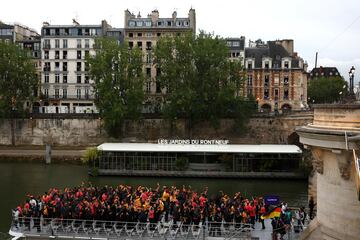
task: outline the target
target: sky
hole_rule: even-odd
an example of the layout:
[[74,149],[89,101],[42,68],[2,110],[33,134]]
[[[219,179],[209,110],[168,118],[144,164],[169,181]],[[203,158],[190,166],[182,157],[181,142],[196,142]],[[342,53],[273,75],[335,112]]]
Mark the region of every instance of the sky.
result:
[[143,17],[155,9],[159,10],[160,17],[170,17],[173,11],[177,11],[177,17],[187,16],[188,12],[191,7],[196,10],[196,28],[224,37],[235,37],[246,36],[246,41],[260,39],[264,41],[280,39],[293,39],[295,51],[307,62],[311,71],[315,64],[315,53],[319,51],[318,66],[333,66],[337,67],[345,79],[349,78],[348,72],[351,66],[355,66],[355,85],[360,81],[360,0],[243,0],[224,0],[220,1],[200,0],[138,0],[134,1],[108,0],[95,1],[87,0],[64,0],[60,1],[42,0],[26,1],[22,0],[3,1],[0,10],[0,20],[7,23],[17,22],[32,28],[39,32],[44,21],[54,24],[72,24],[72,18],[77,19],[80,24],[100,24],[101,20],[105,19],[114,27],[124,27],[124,10],[128,9],[137,15],[139,11]]

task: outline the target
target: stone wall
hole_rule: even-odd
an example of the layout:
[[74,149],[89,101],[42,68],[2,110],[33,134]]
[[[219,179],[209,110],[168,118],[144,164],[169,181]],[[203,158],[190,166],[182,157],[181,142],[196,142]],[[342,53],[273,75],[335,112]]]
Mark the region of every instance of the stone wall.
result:
[[[161,119],[145,119],[137,121],[125,122],[123,131],[124,135],[122,141],[154,142],[159,138],[204,139],[229,139],[231,143],[246,143],[250,144],[263,143],[293,143],[291,137],[294,133],[296,127],[304,125],[312,121],[312,114],[298,115],[294,115],[277,117],[257,117],[251,118],[247,126],[246,132],[234,129],[233,119],[225,119],[221,120],[219,129],[213,129],[210,124],[206,122],[195,125],[191,133],[188,130],[186,121],[181,119],[177,120],[171,127],[168,121]],[[56,145],[81,146],[96,145],[108,141],[120,141],[118,140],[110,139],[102,128],[100,119],[17,119],[15,122],[15,139],[16,145],[42,145],[49,143]],[[0,145],[11,145],[10,120],[2,120],[0,123]]]

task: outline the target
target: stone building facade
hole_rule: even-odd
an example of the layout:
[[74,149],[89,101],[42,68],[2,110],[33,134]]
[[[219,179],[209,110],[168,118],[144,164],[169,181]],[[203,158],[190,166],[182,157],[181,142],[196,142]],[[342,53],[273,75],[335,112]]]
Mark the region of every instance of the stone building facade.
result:
[[171,36],[175,36],[184,33],[191,32],[196,33],[196,14],[194,9],[190,9],[187,17],[178,17],[176,11],[174,11],[171,17],[165,18],[160,17],[158,10],[153,11],[145,17],[141,16],[139,12],[137,16],[128,10],[125,10],[124,28],[125,34],[125,41],[129,43],[129,48],[138,47],[143,51],[144,61],[144,71],[146,78],[144,89],[146,96],[144,111],[154,111],[150,109],[157,103],[161,101],[162,92],[162,88],[156,80],[156,76],[160,74],[160,70],[156,68],[153,62],[152,50],[156,45],[157,41],[162,37]]
[[258,104],[259,110],[264,112],[277,111],[301,110],[307,107],[307,65],[294,51],[293,40],[284,40],[268,41],[266,44],[259,39],[256,43],[245,49],[245,63],[244,65],[247,76],[244,93],[248,97],[252,95],[256,100]]
[[94,94],[92,85],[93,81],[89,78],[88,71],[89,67],[85,59],[87,55],[95,53],[93,46],[96,37],[105,36],[110,36],[115,38],[122,42],[123,34],[123,29],[114,29],[104,20],[98,25],[81,25],[73,19],[73,25],[52,25],[44,23],[41,34],[42,67],[41,76],[41,87],[42,97],[41,106],[56,106],[53,108],[45,108],[52,113],[63,113],[72,112],[81,113],[85,111],[96,111],[94,103]]

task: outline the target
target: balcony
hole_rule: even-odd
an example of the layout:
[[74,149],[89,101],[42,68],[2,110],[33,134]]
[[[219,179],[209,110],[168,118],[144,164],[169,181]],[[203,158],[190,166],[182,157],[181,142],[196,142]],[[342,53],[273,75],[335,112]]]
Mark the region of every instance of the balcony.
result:
[[95,98],[95,96],[93,95],[65,95],[67,96],[52,94],[54,95],[50,95],[46,96],[45,94],[42,98],[44,100],[64,99],[71,100],[94,100]]
[[43,49],[51,49],[51,45],[49,44],[43,44]]

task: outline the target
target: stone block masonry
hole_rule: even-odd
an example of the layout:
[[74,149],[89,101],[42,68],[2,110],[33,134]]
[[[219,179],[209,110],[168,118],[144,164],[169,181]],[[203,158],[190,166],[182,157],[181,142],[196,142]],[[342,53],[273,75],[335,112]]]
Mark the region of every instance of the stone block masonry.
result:
[[[101,120],[97,118],[67,119],[66,118],[58,119],[35,118],[33,119],[17,119],[15,122],[15,141],[16,145],[42,145],[49,144],[57,146],[87,146],[98,145],[104,142],[115,141],[157,142],[157,140],[162,138],[175,139],[189,139],[189,133],[186,127],[186,121],[181,118],[174,123],[172,128],[167,120],[159,119],[144,119],[137,121],[127,121],[124,125],[124,135],[122,139],[118,140],[109,138],[102,126]],[[293,143],[293,137],[296,127],[304,125],[312,121],[312,113],[296,113],[296,114],[280,116],[276,117],[262,116],[251,118],[247,126],[247,132],[234,131],[232,119],[225,119],[221,120],[219,129],[213,129],[209,123],[205,123],[197,124],[193,129],[191,135],[191,139],[228,139],[229,143],[246,144],[266,144]],[[11,145],[11,134],[10,121],[3,118],[0,122],[0,145]]]

